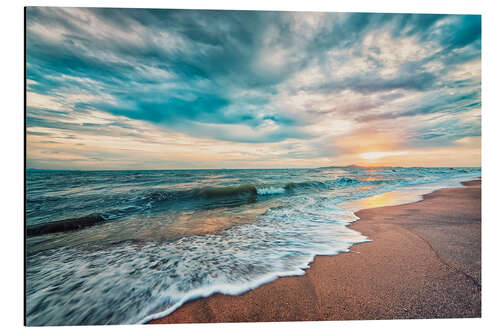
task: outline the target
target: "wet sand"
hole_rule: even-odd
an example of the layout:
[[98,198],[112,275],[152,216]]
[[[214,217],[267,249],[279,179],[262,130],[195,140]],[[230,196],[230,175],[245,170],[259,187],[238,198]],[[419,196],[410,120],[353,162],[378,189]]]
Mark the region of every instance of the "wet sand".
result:
[[422,318],[460,318],[481,316],[481,180],[464,183],[467,187],[442,189],[426,195],[422,201],[397,206],[366,209],[355,213],[360,219],[349,227],[361,232],[374,241],[355,245],[348,252],[333,256],[317,256],[304,276],[281,278],[238,296],[218,294],[188,302],[168,316],[155,320],[149,323],[261,322],[317,320],[356,320]]

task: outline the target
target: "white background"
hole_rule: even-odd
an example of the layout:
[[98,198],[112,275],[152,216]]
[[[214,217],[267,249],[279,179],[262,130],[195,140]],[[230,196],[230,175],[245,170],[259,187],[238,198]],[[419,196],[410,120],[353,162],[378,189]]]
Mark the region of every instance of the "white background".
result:
[[[198,332],[202,330],[210,332],[253,332],[257,330],[298,332],[302,331],[377,332],[417,332],[428,331],[481,332],[498,331],[500,327],[499,277],[500,233],[500,212],[496,212],[500,188],[499,180],[500,122],[498,97],[500,93],[498,76],[499,70],[500,15],[496,1],[477,0],[464,2],[436,0],[402,1],[379,0],[375,1],[317,1],[313,0],[301,1],[244,0],[239,2],[218,0],[198,1],[191,0],[159,1],[107,1],[54,0],[50,1],[26,1],[2,2],[0,23],[2,28],[0,72],[1,96],[0,112],[2,157],[0,204],[2,211],[0,222],[1,265],[0,322],[3,331],[33,330],[66,332],[69,328],[23,328],[23,262],[23,198],[24,148],[23,77],[24,53],[23,6],[69,6],[167,8],[224,9],[288,10],[315,11],[362,12],[482,14],[482,126],[483,227],[482,260],[483,272],[482,291],[482,319],[411,320],[330,322],[273,323],[133,326],[91,327],[91,331],[124,332],[139,331],[158,332]],[[71,327],[71,331],[86,332],[90,327]]]

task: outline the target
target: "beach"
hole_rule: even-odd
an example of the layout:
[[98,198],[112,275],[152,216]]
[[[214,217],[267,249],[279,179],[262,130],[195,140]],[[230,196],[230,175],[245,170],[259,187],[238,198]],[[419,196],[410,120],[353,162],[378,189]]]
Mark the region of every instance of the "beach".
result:
[[372,241],[353,245],[350,251],[333,256],[317,256],[302,276],[282,277],[243,294],[235,296],[218,293],[206,298],[199,298],[185,304],[169,315],[149,322],[154,324],[171,323],[252,322],[323,320],[348,320],[481,317],[481,180],[464,182],[465,187],[441,189],[425,195],[421,201],[394,206],[380,207],[357,211],[358,220],[349,227],[368,237]]
[[[165,316],[187,322],[266,321],[410,317],[475,315],[477,306],[465,304],[471,290],[462,280],[451,285],[443,276],[453,267],[480,282],[480,201],[471,199],[468,191],[480,192],[479,185],[464,187],[460,183],[480,178],[479,168],[385,168],[330,167],[309,169],[108,171],[97,172],[75,171],[48,172],[36,171],[28,173],[27,236],[27,321],[29,326],[142,324]],[[422,302],[413,298],[429,299],[429,308],[420,309]],[[434,291],[446,288],[454,299]],[[430,193],[445,188],[437,198],[433,199]],[[446,308],[460,303],[460,311]],[[418,202],[427,193],[426,199],[418,204],[402,205]],[[429,295],[438,295],[442,300],[431,299]],[[412,282],[414,290],[406,290]],[[442,308],[433,307],[443,302]]]

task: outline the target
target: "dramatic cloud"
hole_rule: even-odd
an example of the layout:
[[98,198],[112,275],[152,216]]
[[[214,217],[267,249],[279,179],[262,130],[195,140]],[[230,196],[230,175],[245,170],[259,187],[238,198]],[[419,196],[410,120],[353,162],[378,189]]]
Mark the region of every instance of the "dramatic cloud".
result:
[[[422,153],[428,152],[425,165],[476,165],[480,164],[481,108],[481,17],[473,15],[425,15],[395,14],[166,10],[29,7],[26,14],[28,167],[53,168],[159,168],[316,166],[362,163],[367,153],[388,150],[405,152],[406,164],[420,164]],[[396,161],[403,155],[395,153],[386,155]]]

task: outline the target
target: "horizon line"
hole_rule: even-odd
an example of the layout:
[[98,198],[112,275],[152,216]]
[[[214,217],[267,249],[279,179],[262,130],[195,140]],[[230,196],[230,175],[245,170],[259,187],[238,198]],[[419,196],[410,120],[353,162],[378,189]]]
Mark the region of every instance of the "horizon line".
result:
[[36,168],[25,168],[25,172],[32,171],[36,171],[41,172],[46,171],[50,172],[65,171],[71,171],[75,172],[82,171],[90,172],[109,171],[196,171],[219,170],[275,170],[298,169],[315,169],[338,168],[364,168],[368,169],[373,168],[426,168],[481,168],[481,166],[441,166],[437,167],[427,166],[369,166],[357,165],[353,164],[353,165],[338,166],[332,165],[333,166],[313,167],[304,167],[302,168],[298,167],[278,168],[205,168],[163,169],[58,169]]

